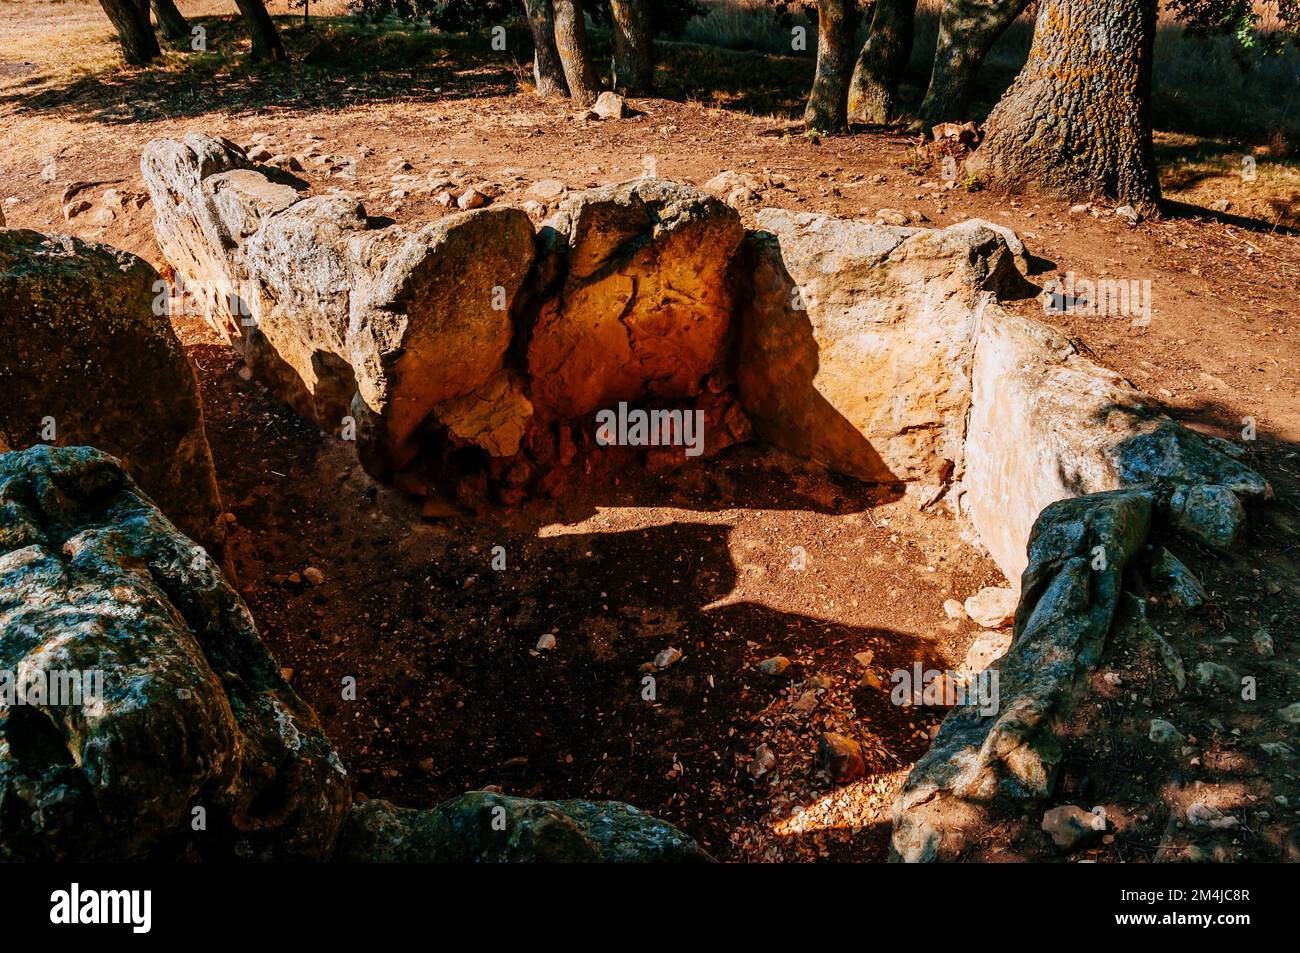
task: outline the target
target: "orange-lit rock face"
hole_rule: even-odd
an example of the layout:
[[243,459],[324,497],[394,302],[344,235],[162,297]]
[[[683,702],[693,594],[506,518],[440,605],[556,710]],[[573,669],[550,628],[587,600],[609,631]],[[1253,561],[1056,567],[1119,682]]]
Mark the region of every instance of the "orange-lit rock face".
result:
[[723,203],[697,190],[657,180],[641,181],[584,192],[568,200],[548,225],[552,233],[545,235],[568,266],[558,292],[542,304],[527,351],[533,404],[542,419],[565,419],[640,397],[683,398],[696,395],[705,376],[719,361],[733,306],[727,271],[744,233],[737,214]]

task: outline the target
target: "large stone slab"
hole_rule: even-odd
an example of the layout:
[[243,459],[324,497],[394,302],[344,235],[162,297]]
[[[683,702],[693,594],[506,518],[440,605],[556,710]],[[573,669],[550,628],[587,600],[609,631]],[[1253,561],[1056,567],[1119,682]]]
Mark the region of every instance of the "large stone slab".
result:
[[[158,139],[148,145],[141,164],[155,207],[155,230],[162,252],[206,310],[213,326],[246,337],[245,352],[250,367],[288,402],[329,429],[340,430],[346,417],[355,418],[358,453],[370,472],[383,476],[403,467],[416,455],[422,426],[438,416],[439,405],[492,390],[505,370],[504,359],[513,334],[512,311],[534,256],[534,231],[526,214],[519,209],[493,208],[452,215],[424,227],[379,227],[354,197],[338,193],[313,196],[274,182],[250,166],[242,150],[226,141],[192,134],[180,142]],[[517,449],[519,420],[482,430],[482,446],[497,454]],[[462,420],[465,408],[457,404],[445,412]]]
[[1157,497],[1149,488],[1096,494],[1052,503],[1035,522],[1011,649],[991,667],[998,672],[997,705],[992,713],[973,705],[954,708],[945,719],[929,751],[916,763],[894,807],[893,854],[908,862],[956,859],[991,823],[989,819],[1004,806],[1048,795],[1061,757],[1054,723],[1071,706],[1077,687],[1098,663],[1123,593],[1123,572],[1148,539]]
[[1245,499],[1270,496],[1271,490],[1263,478],[1175,423],[1118,374],[1087,358],[1064,334],[1041,322],[999,310],[989,314],[981,324],[975,348],[971,407],[960,501],[994,560],[1014,585],[1027,565],[1026,545],[1031,527],[1048,504],[1065,498],[1147,484],[1223,484]]
[[556,291],[542,302],[528,342],[527,367],[531,383],[530,398],[541,420],[568,419],[644,397],[675,399],[696,396],[706,375],[718,364],[731,317],[733,295],[728,270],[744,233],[737,213],[716,198],[690,187],[649,179],[585,191],[566,198],[544,228],[542,239],[548,258],[547,268],[562,272]]
[[146,499],[115,459],[90,447],[40,447],[0,455],[0,670],[31,688],[69,674],[92,689],[77,698],[28,693],[0,709],[0,860],[159,860],[180,859],[315,860],[328,858],[350,800],[348,779],[311,710],[289,687],[259,639],[248,610],[214,565]]
[[148,263],[126,252],[64,236],[46,236],[31,230],[0,230],[0,393],[0,451],[23,449],[37,443],[96,445],[119,457],[128,472],[182,531],[204,546],[217,562],[223,559],[225,528],[195,375],[162,308],[154,309],[162,279]]
[[467,793],[427,810],[404,809],[375,799],[354,807],[343,833],[336,859],[345,862],[546,862],[708,862],[712,859],[695,841],[672,825],[624,803],[575,800],[541,801],[481,791]]
[[869,482],[943,484],[962,460],[975,336],[982,314],[996,296],[1013,293],[1023,280],[1003,236],[978,222],[939,231],[879,225],[766,208],[758,216],[760,230],[747,237],[745,271],[754,288],[742,310],[737,378],[741,397],[759,435],[781,447]]

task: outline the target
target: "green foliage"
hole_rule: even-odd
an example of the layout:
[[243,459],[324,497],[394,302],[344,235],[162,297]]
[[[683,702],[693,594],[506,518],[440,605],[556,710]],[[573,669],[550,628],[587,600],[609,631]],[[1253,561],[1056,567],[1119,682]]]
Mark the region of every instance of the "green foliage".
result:
[[[355,16],[373,23],[389,17],[408,22],[427,21],[432,27],[454,31],[470,30],[503,23],[509,18],[523,12],[520,0],[349,0]],[[656,34],[676,37],[681,35],[690,19],[708,12],[697,0],[648,0],[652,12]],[[608,27],[613,20],[608,0],[585,0],[584,9],[596,23]]]
[[[1260,5],[1247,0],[1169,0],[1169,5],[1178,18],[1187,24],[1190,30],[1207,35],[1233,35],[1243,50],[1258,50],[1266,54],[1278,54],[1288,40],[1300,46],[1300,0],[1266,0]],[[1276,15],[1279,29],[1260,33],[1263,18],[1259,6]]]
[[349,0],[354,14],[364,20],[375,22],[390,17],[405,21],[427,21],[431,27],[454,31],[470,30],[501,23],[516,12],[513,0]]

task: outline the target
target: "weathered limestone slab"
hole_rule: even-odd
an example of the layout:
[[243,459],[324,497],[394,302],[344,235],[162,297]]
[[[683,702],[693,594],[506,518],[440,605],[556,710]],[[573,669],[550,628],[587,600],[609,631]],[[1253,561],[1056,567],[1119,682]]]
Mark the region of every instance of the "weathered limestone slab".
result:
[[204,546],[219,563],[223,558],[225,526],[195,375],[165,314],[154,309],[160,277],[145,261],[129,253],[68,237],[51,237],[27,230],[0,230],[0,393],[0,451],[17,450],[39,443],[96,445],[117,456],[131,475],[180,529]]
[[968,512],[982,542],[1009,580],[1015,585],[1026,565],[1026,541],[1031,527],[1048,504],[1065,498],[1150,483],[1227,485],[1245,499],[1271,496],[1267,481],[1161,414],[1147,398],[1116,373],[1083,356],[1069,339],[1046,324],[1002,311],[989,312],[981,324],[975,350],[971,412],[965,444],[966,456],[960,507]]
[[766,208],[759,214],[760,231],[748,236],[745,270],[754,284],[751,298],[742,310],[737,378],[741,397],[759,435],[781,447],[867,481],[942,484],[961,463],[976,329],[991,299],[1014,291],[1022,280],[1002,235],[978,223],[937,231],[871,224]]
[[[421,428],[443,402],[469,397],[505,371],[504,358],[513,334],[512,309],[534,257],[534,230],[525,212],[496,207],[453,215],[421,228],[376,228],[355,198],[338,193],[309,197],[250,168],[241,149],[225,141],[191,134],[182,143],[159,139],[148,145],[141,166],[155,206],[155,229],[161,250],[192,292],[196,291],[214,326],[247,334],[246,355],[251,368],[293,406],[330,429],[340,429],[346,416],[355,418],[358,453],[369,471],[383,476],[405,465],[415,454]],[[510,450],[509,427],[483,436],[493,451]]]
[[0,708],[0,860],[323,859],[329,855],[350,801],[348,778],[308,706],[292,691],[260,641],[247,609],[216,567],[143,496],[114,458],[88,447],[39,447],[0,455],[0,671],[19,674],[29,686],[35,673],[91,675],[92,690],[79,698],[27,694],[24,702]]

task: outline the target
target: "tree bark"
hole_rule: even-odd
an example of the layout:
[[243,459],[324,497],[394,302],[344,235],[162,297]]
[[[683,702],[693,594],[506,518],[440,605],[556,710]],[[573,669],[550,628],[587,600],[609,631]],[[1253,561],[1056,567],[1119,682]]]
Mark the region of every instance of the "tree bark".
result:
[[567,98],[569,93],[556,44],[555,21],[551,0],[524,0],[524,6],[535,46],[534,65],[535,88],[538,95],[547,98]]
[[927,130],[937,123],[968,120],[965,114],[974,81],[990,48],[1028,4],[1028,0],[945,0],[941,11],[938,37],[932,74],[926,96],[917,111],[917,125]]
[[236,0],[237,5],[248,27],[252,42],[251,57],[252,62],[277,62],[285,60],[287,56],[278,32],[262,0]]
[[553,0],[556,45],[569,91],[573,100],[583,107],[591,106],[601,91],[591,62],[585,29],[585,22],[581,0]]
[[152,7],[159,26],[166,37],[170,40],[176,42],[184,41],[187,45],[190,38],[190,26],[175,4],[174,0],[152,0]]
[[117,33],[123,55],[127,63],[133,65],[143,65],[161,56],[161,50],[149,19],[147,6],[143,6],[132,0],[99,0],[101,5]]
[[852,60],[851,43],[855,30],[855,0],[818,0],[818,46],[815,77],[805,113],[805,124],[810,129],[833,131],[844,128],[847,122],[847,105],[850,74]]
[[610,0],[613,19],[613,83],[615,90],[624,95],[646,95],[652,90],[654,76],[653,19],[649,0]]
[[917,0],[877,0],[868,37],[861,51],[851,78],[848,100],[848,117],[851,121],[865,123],[887,123],[894,118],[896,110],[895,101],[901,80],[912,51]]
[[1028,184],[1072,200],[1102,196],[1149,213],[1156,210],[1160,194],[1153,149],[1150,107],[1157,0],[1041,0],[1033,42],[1026,65],[987,120],[985,141],[967,163],[968,170],[995,187],[1013,188]]

